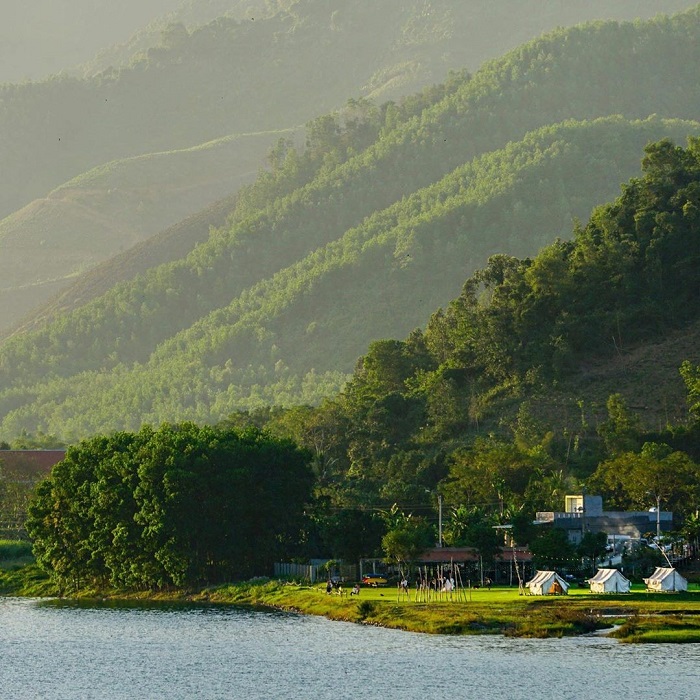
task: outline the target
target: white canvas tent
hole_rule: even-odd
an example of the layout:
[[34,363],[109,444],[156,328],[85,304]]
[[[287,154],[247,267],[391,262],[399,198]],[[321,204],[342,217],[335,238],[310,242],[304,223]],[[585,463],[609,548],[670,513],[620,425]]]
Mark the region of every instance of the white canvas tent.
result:
[[536,571],[534,578],[526,584],[529,589],[531,595],[545,595],[568,594],[569,584],[554,571]]
[[589,579],[590,589],[591,593],[629,593],[631,586],[630,582],[619,570],[610,568],[602,568],[597,571],[595,576]]
[[650,577],[643,579],[646,585],[648,591],[666,591],[670,592],[687,591],[688,586],[688,582],[683,576],[679,574],[675,568],[658,567]]

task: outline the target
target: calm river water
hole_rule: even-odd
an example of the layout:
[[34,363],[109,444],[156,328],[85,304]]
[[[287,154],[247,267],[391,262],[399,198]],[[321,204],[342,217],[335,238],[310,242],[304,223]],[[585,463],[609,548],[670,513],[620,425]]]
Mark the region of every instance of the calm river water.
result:
[[10,700],[215,699],[220,698],[410,700],[467,698],[509,700],[592,700],[596,698],[694,700],[700,699],[700,645],[623,645],[601,637],[555,640],[515,640],[498,637],[455,637],[420,635],[281,613],[251,611],[227,607],[86,605],[63,602],[0,598],[0,697]]

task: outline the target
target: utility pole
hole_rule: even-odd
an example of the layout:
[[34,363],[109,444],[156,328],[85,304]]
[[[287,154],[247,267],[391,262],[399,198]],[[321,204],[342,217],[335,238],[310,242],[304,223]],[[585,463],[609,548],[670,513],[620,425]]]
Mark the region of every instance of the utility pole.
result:
[[660,539],[660,496],[658,493],[656,496],[657,505],[656,510],[656,533],[657,543],[661,548]]
[[438,493],[438,547],[442,548],[443,544],[442,535],[442,495]]
[[647,491],[646,494],[655,497],[656,501],[656,536],[657,544],[660,548],[659,537],[660,539],[660,507],[661,493],[655,493],[651,491]]

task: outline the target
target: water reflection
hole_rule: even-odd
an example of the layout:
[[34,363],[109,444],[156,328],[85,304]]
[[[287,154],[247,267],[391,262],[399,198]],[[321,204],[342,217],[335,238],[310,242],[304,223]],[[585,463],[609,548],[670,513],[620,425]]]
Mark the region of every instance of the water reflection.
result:
[[132,601],[128,604],[0,599],[1,696],[19,700],[41,698],[71,699],[245,698],[388,698],[463,697],[484,700],[597,699],[611,688],[619,700],[651,696],[688,700],[700,697],[700,646],[624,645],[602,637],[555,640],[515,640],[498,637],[445,637],[413,634],[289,614],[210,605],[150,604]]

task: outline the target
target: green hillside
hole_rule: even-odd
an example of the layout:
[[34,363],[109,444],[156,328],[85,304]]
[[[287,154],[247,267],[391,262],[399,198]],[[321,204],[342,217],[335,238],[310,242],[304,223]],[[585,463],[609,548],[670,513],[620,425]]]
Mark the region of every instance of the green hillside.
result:
[[[573,6],[554,0],[426,4],[423,0],[346,3],[339,0],[303,0],[274,3],[258,0],[200,0],[181,4],[179,9],[159,19],[127,45],[102,54],[83,78],[64,72],[41,82],[0,86],[0,154],[6,175],[0,179],[1,250],[4,258],[1,325],[6,327],[62,289],[75,275],[225,195],[261,166],[274,140],[251,135],[247,155],[223,173],[213,151],[199,152],[199,163],[209,158],[209,187],[204,190],[198,165],[178,157],[182,180],[192,186],[172,203],[171,172],[175,158],[155,157],[150,164],[157,168],[146,193],[124,192],[122,186],[109,182],[110,164],[163,153],[182,152],[233,134],[256,134],[290,128],[344,104],[349,96],[368,96],[378,102],[397,98],[443,79],[449,69],[475,70],[481,63],[552,27],[603,17],[629,18],[690,7],[680,0],[625,0],[612,4],[598,0]],[[104,189],[69,194],[63,185],[96,168],[103,174]],[[95,6],[80,21],[93,21],[101,9]],[[19,249],[24,263],[14,264]]]
[[403,336],[458,293],[463,281],[494,252],[529,256],[558,236],[569,237],[573,218],[585,219],[594,205],[616,195],[620,183],[637,173],[644,144],[667,136],[682,144],[698,124],[660,117],[692,117],[700,102],[695,71],[700,10],[682,15],[634,24],[598,24],[554,32],[488,64],[473,76],[454,73],[446,83],[410,99],[377,107],[355,100],[342,113],[319,118],[310,125],[303,154],[282,142],[272,155],[273,169],[240,195],[228,222],[181,259],[153,268],[39,329],[7,340],[0,349],[0,413],[6,417],[2,429],[11,435],[24,428],[70,435],[187,417],[214,422],[236,409],[268,403],[314,402],[338,389],[369,342],[379,337]]
[[279,2],[267,0],[181,0],[172,4],[172,8],[138,30],[125,41],[109,45],[104,42],[99,51],[89,60],[82,63],[75,72],[85,77],[93,77],[111,68],[129,67],[135,56],[147,54],[149,50],[162,44],[165,36],[178,30],[178,25],[184,26],[189,33],[218,19],[225,17],[240,21],[259,21],[273,15],[283,8]]
[[[441,177],[478,154],[522,138],[527,131],[568,118],[588,118],[617,113],[643,118],[652,113],[693,118],[698,100],[691,87],[695,86],[693,67],[698,15],[696,11],[672,20],[660,20],[634,28],[630,25],[601,25],[561,32],[531,43],[478,72],[473,79],[459,74],[441,88],[427,91],[421,99],[362,112],[344,129],[334,117],[317,119],[309,138],[312,149],[321,153],[324,166],[316,179],[289,195],[271,203],[278,191],[277,185],[267,189],[253,203],[236,211],[231,228],[221,231],[193,255],[172,268],[154,270],[147,279],[134,282],[131,294],[138,306],[147,286],[150,303],[160,308],[160,325],[156,342],[184,328],[204,313],[229,302],[241,291],[361,222],[363,218]],[[94,313],[90,319],[96,335],[105,337],[118,326],[108,318],[101,322]],[[154,345],[139,339],[123,359],[143,359]],[[293,188],[297,159],[291,159],[281,174],[286,190]],[[122,311],[105,313],[128,316],[129,325],[138,311],[130,302]],[[380,133],[376,143],[357,155],[351,154],[366,147],[367,134]],[[232,266],[220,252],[231,247],[236,250]],[[651,89],[638,91],[636,81],[642,73]],[[572,80],[580,64],[585,67],[581,84]],[[609,64],[621,64],[616,78],[610,78]],[[671,66],[656,57],[673,53]],[[163,294],[165,289],[182,289],[186,302],[178,292]],[[622,63],[618,57],[630,54],[635,60]],[[189,311],[193,297],[198,297],[196,306]],[[186,291],[178,280],[187,280]],[[138,331],[135,338],[146,338]],[[623,173],[620,181],[632,173]]]
[[[425,189],[380,212],[288,268],[243,292],[239,297],[158,346],[148,362],[120,364],[103,371],[82,372],[51,381],[31,376],[32,358],[25,356],[12,362],[16,387],[2,394],[4,408],[27,402],[8,416],[3,427],[11,435],[23,428],[77,435],[98,431],[105,425],[131,428],[142,423],[186,418],[204,422],[217,421],[234,411],[266,404],[314,403],[341,387],[353,365],[371,338],[403,336],[460,291],[466,271],[495,253],[521,254],[530,244],[540,247],[565,231],[580,207],[590,209],[589,200],[598,201],[619,181],[619,172],[634,169],[644,145],[659,135],[700,133],[700,125],[652,120],[631,123],[619,118],[588,122],[571,122],[530,134],[523,141],[476,159]],[[32,335],[38,368],[45,369],[47,360],[57,366],[59,358],[51,356],[51,332]],[[89,313],[98,310],[92,303],[73,319],[90,329]],[[27,351],[26,339],[17,338],[16,350]],[[580,164],[588,158],[598,166],[580,170]],[[75,356],[75,339],[63,334]],[[135,337],[134,329],[123,326],[122,333]],[[69,368],[72,357],[63,359],[63,369]],[[107,296],[120,301],[116,289]]]
[[[152,236],[146,241],[136,245],[83,273],[63,291],[24,317],[23,324],[11,330],[17,335],[31,329],[42,326],[58,316],[69,312],[104,294],[112,287],[153,267],[185,257],[195,246],[206,241],[212,228],[223,226],[239,198],[235,194],[224,198],[203,210]],[[0,338],[12,334],[8,331],[0,335]],[[60,280],[61,285],[66,281]]]
[[571,241],[555,241],[531,259],[496,255],[466,282],[459,297],[433,315],[424,329],[404,339],[372,342],[342,394],[294,423],[290,415],[277,421],[278,429],[293,430],[310,446],[321,431],[327,437],[319,456],[329,468],[325,484],[337,483],[344,499],[399,499],[405,503],[426,502],[425,489],[434,489],[438,481],[448,504],[517,520],[545,507],[560,509],[563,494],[588,482],[589,492],[602,493],[612,508],[648,507],[649,493],[663,493],[664,502],[677,516],[694,512],[698,490],[700,355],[700,238],[699,234],[700,140],[693,138],[686,149],[664,141],[648,146],[643,162],[644,176],[627,182],[617,200],[595,209],[587,225],[578,227]]
[[[558,0],[500,0],[496,3],[485,0],[473,0],[467,4],[462,2],[419,3],[405,2],[400,5],[383,1],[372,6],[373,21],[383,22],[382,12],[394,13],[396,22],[403,23],[396,45],[410,48],[411,52],[399,58],[395,64],[378,69],[371,84],[378,85],[412,81],[422,73],[424,78],[432,73],[432,81],[439,80],[445,67],[465,67],[475,70],[485,59],[497,57],[526,41],[558,26],[567,26],[598,19],[630,20],[651,18],[657,14],[678,12],[694,6],[693,0],[618,0],[614,4],[603,0],[590,0],[585,3],[565,3]],[[173,25],[181,24],[190,32],[224,16],[243,21],[261,21],[282,10],[302,19],[313,14],[315,6],[299,0],[187,0],[174,10],[162,16],[134,35],[128,42],[105,49],[82,67],[86,75],[93,75],[111,67],[128,65],[135,54],[146,51],[160,44],[163,32],[173,31]],[[430,51],[444,65],[437,72],[427,59]],[[344,17],[337,14],[332,28],[334,32],[342,30]],[[446,55],[438,58],[438,47],[442,43]],[[352,12],[354,8],[340,8]]]
[[[110,69],[86,80],[59,75],[41,82],[0,87],[0,133],[13,136],[0,141],[0,158],[12,176],[4,178],[0,192],[0,217],[8,214],[86,170],[112,160],[145,153],[186,148],[228,135],[292,127],[342,104],[350,97],[375,95],[378,99],[392,99],[442,79],[449,69],[476,68],[487,58],[499,55],[510,46],[492,48],[486,27],[504,27],[504,10],[495,21],[481,23],[472,6],[451,0],[439,12],[426,10],[424,0],[344,3],[339,0],[304,0],[257,22],[224,18],[193,30],[165,35],[162,42],[128,66]],[[459,30],[471,26],[483,49],[466,60],[463,47],[472,45]],[[560,22],[553,10],[541,27],[513,41],[519,43]],[[531,16],[542,17],[542,3],[509,2],[509,10],[517,3]],[[689,7],[688,2],[655,2],[654,12]],[[568,10],[564,18],[568,23],[588,18],[586,13],[574,18]],[[639,14],[630,2],[627,17]],[[518,12],[508,26],[517,26]]]

